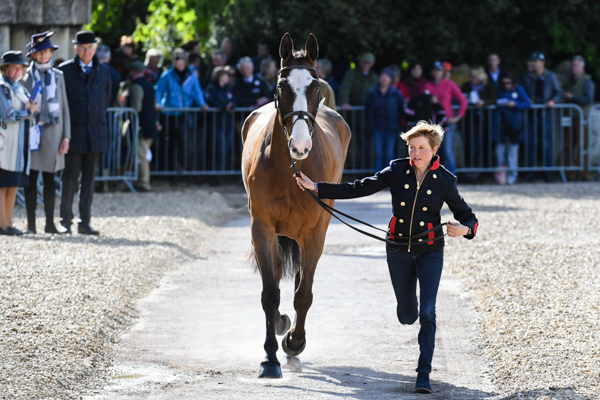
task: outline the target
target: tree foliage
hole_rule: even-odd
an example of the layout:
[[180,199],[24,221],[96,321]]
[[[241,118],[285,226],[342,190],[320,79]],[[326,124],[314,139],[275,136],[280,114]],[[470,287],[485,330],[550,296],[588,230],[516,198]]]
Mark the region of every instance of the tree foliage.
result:
[[600,39],[600,33],[596,28],[597,17],[600,13],[600,2],[581,0],[550,0],[543,2],[526,2],[518,0],[431,0],[408,1],[382,0],[320,0],[316,1],[296,0],[241,0],[232,4],[226,15],[216,17],[216,37],[231,36],[238,47],[253,54],[258,38],[266,38],[276,56],[279,40],[285,32],[290,32],[296,41],[304,41],[311,31],[317,36],[323,57],[330,47],[336,46],[350,59],[365,51],[376,53],[378,66],[413,60],[421,60],[427,63],[436,60],[447,60],[454,63],[482,63],[490,50],[498,50],[505,68],[520,70],[525,68],[525,60],[532,51],[543,51],[552,62],[580,53],[599,74],[600,66],[597,44]]
[[404,61],[421,60],[427,63],[436,60],[445,60],[455,63],[482,63],[490,50],[498,50],[505,68],[523,70],[528,55],[533,51],[543,51],[551,64],[576,54],[582,54],[596,75],[600,75],[600,54],[596,43],[600,43],[600,31],[596,27],[600,8],[600,2],[588,0],[548,0],[543,2],[515,0],[411,0],[407,1],[385,0],[118,0],[94,0],[91,28],[108,38],[134,33],[134,38],[146,48],[156,47],[169,51],[183,41],[198,39],[204,51],[217,47],[222,37],[231,37],[242,55],[254,55],[257,41],[263,37],[270,45],[275,57],[280,39],[285,32],[290,32],[297,44],[303,43],[311,31],[318,37],[322,58],[330,48],[337,47],[349,60],[368,50],[376,54],[378,67],[394,62],[400,64]]

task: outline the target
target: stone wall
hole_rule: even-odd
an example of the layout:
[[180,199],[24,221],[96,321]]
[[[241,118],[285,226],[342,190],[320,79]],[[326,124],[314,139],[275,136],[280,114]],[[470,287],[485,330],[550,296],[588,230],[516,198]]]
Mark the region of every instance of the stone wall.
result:
[[30,38],[33,34],[46,31],[53,31],[52,43],[61,46],[55,53],[54,59],[68,59],[75,55],[72,42],[77,31],[81,30],[83,24],[91,22],[91,0],[0,0],[0,54],[10,50],[20,50],[26,53],[26,44],[30,42]]

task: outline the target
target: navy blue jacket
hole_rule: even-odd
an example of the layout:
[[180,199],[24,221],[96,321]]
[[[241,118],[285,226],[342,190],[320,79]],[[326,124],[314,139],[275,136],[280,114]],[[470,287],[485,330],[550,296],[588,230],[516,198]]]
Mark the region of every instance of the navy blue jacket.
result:
[[114,106],[117,100],[118,91],[119,91],[120,84],[123,80],[119,72],[113,67],[109,64],[103,63],[108,69],[110,74],[111,80],[111,89],[110,106]]
[[387,238],[400,243],[410,243],[410,246],[394,246],[403,252],[425,253],[443,248],[444,244],[444,238],[433,242],[419,243],[423,241],[442,236],[444,231],[440,228],[419,239],[408,241],[408,237],[416,235],[438,226],[441,222],[440,212],[444,202],[448,205],[454,216],[460,223],[471,228],[472,232],[464,237],[468,239],[475,237],[478,225],[478,221],[474,213],[458,192],[456,184],[457,178],[439,163],[439,158],[436,154],[428,171],[425,175],[421,184],[417,185],[415,168],[409,158],[393,160],[390,165],[374,175],[351,183],[332,184],[328,183],[318,183],[318,197],[322,199],[348,199],[367,196],[385,189],[389,188],[392,198],[392,217],[389,224],[389,233]]
[[156,103],[154,87],[143,75],[133,81],[132,84],[140,85],[143,91],[142,107],[138,114],[141,133],[141,137],[148,139],[156,139],[158,135],[156,124],[157,118],[155,108]]
[[223,87],[214,84],[210,84],[207,88],[204,94],[207,104],[211,107],[219,108],[220,110],[224,110],[228,103],[233,103],[234,108],[238,104],[231,88],[227,86]]
[[63,71],[70,113],[71,130],[70,153],[84,153],[107,152],[109,144],[107,117],[107,109],[111,103],[111,80],[108,68],[104,65],[99,63],[94,55],[92,69],[87,76],[82,70],[79,57],[75,57],[61,64],[58,68]]
[[233,94],[237,100],[239,107],[249,107],[254,106],[259,98],[266,97],[272,100],[272,96],[267,83],[256,75],[254,75],[254,80],[250,83],[245,82],[243,78],[239,77],[235,82],[233,88]]
[[[385,95],[385,102],[387,110],[388,124],[389,130],[398,131],[400,126],[400,121],[403,116],[404,105],[405,101],[401,93],[394,87],[390,86]],[[377,116],[377,110],[376,105],[377,97],[382,95],[379,91],[379,83],[372,87],[367,96],[365,105],[369,126],[371,133],[375,128],[375,123]]]
[[[501,121],[504,134],[509,138],[512,143],[517,143],[522,135],[524,125],[523,110],[531,108],[531,101],[523,87],[516,85],[512,90],[504,91],[502,89],[498,90],[498,97],[497,104],[498,110],[501,116]],[[510,108],[505,105],[509,101],[515,101],[515,107]]]

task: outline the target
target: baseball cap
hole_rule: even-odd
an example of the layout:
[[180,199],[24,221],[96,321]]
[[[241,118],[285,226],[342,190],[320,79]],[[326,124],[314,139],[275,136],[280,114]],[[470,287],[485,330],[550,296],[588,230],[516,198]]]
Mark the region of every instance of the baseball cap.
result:
[[390,77],[392,77],[392,70],[390,68],[386,67],[384,68],[380,71],[380,75],[386,74]]
[[137,72],[144,72],[146,68],[144,64],[140,61],[139,60],[135,60],[130,64],[129,69],[134,71]]
[[443,64],[439,61],[435,61],[432,66],[432,70],[444,70]]
[[545,60],[545,56],[544,55],[542,52],[533,52],[530,57],[530,60]]
[[366,52],[362,54],[360,60],[366,63],[373,64],[375,63],[375,57],[373,53],[369,52]]
[[451,63],[447,62],[443,62],[442,65],[443,65],[443,69],[446,71],[452,71],[452,67],[453,68]]

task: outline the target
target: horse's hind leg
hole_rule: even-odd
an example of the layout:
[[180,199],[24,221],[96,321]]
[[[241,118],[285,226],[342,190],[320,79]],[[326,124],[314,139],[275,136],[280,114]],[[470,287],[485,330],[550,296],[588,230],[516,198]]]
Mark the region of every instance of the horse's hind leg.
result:
[[274,259],[273,255],[278,254],[278,245],[274,229],[263,224],[252,221],[252,237],[256,256],[261,274],[263,285],[261,297],[262,306],[265,313],[266,323],[266,338],[264,346],[266,353],[265,359],[261,364],[259,378],[281,378],[282,376],[280,364],[277,358],[276,353],[278,349],[278,345],[275,333],[275,329],[276,317],[279,317],[280,291],[278,285],[280,273],[276,275]]

